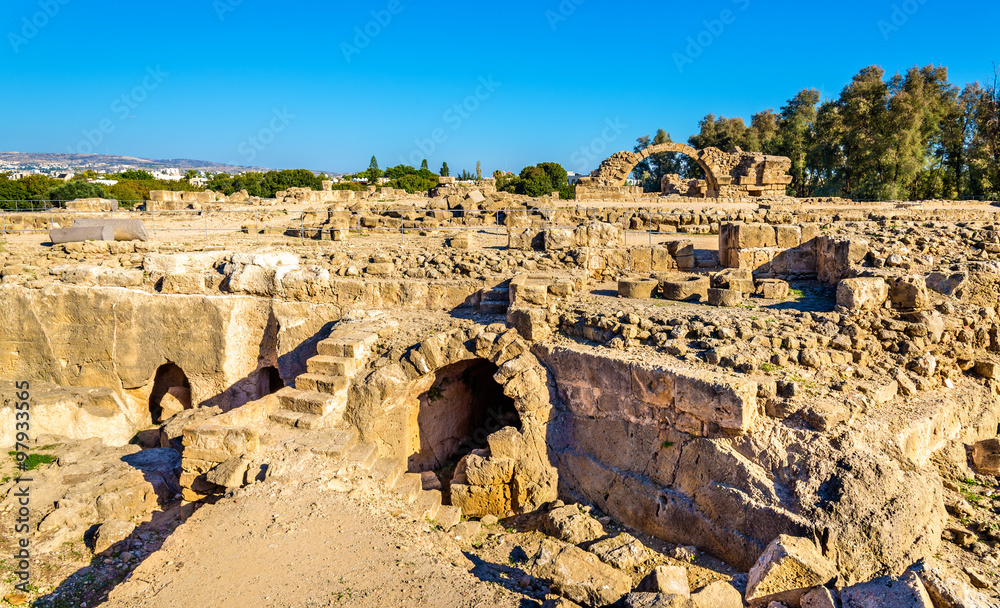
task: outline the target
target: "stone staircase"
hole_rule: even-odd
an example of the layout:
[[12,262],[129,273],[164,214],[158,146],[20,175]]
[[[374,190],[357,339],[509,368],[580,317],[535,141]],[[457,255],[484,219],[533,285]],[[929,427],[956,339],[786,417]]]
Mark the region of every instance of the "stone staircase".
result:
[[406,472],[407,467],[405,459],[388,457],[378,457],[378,450],[375,444],[360,441],[356,429],[339,429],[337,430],[307,431],[298,433],[284,446],[298,452],[306,452],[329,459],[339,465],[341,469],[353,475],[370,477],[379,482],[387,489],[398,495],[414,510],[416,515],[434,521],[447,530],[461,522],[462,513],[459,507],[442,504],[442,493],[438,490],[423,490],[421,474]]
[[510,304],[510,294],[509,281],[507,281],[491,288],[485,288],[479,292],[479,313],[486,315],[506,315]]
[[374,333],[347,329],[332,332],[330,336],[317,344],[317,355],[307,360],[307,373],[297,376],[294,388],[287,387],[276,392],[281,407],[268,417],[274,422],[295,428],[311,430],[335,427],[340,423],[347,403],[347,396],[351,381],[359,370],[363,369],[379,337]]
[[[407,472],[406,459],[380,457],[376,444],[360,441],[357,430],[344,424],[343,417],[352,380],[367,364],[380,335],[362,328],[372,324],[358,322],[334,330],[329,337],[317,343],[317,355],[307,360],[307,372],[297,377],[294,388],[286,387],[275,393],[281,407],[268,416],[270,422],[275,425],[276,439],[282,452],[303,452],[329,459],[333,465],[356,476],[370,477],[401,497],[420,516],[434,521],[447,530],[461,522],[461,508],[442,504],[442,493],[438,490],[423,490],[421,475]],[[504,313],[506,309],[507,288],[503,288],[502,293],[492,297],[503,298]]]

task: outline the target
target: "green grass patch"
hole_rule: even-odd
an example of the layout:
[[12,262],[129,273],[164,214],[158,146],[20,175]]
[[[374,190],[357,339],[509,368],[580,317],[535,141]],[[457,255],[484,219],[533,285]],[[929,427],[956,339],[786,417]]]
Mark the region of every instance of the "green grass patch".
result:
[[[23,471],[32,471],[37,469],[43,465],[50,464],[57,460],[55,456],[44,454],[29,454],[23,463],[19,463],[18,468]],[[18,451],[12,451],[8,453],[16,462],[17,460]]]

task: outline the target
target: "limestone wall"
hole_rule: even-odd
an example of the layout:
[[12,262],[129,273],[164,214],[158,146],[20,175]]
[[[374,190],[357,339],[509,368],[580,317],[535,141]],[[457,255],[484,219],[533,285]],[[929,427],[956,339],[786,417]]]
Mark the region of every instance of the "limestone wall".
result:
[[40,290],[11,285],[0,286],[0,300],[5,314],[0,330],[0,378],[42,381],[66,386],[110,388],[141,410],[146,407],[156,370],[170,361],[181,367],[191,383],[192,403],[229,409],[260,397],[256,371],[265,366],[275,366],[289,381],[304,370],[304,361],[314,353],[314,342],[325,326],[341,318],[339,306],[263,300],[251,297],[167,296],[120,288],[83,287],[55,284]]
[[[878,444],[874,439],[857,437],[835,442],[824,435],[774,421],[758,411],[756,382],[729,378],[718,381],[699,372],[659,367],[642,360],[593,348],[540,344],[532,348],[555,379],[560,405],[546,430],[550,457],[559,471],[560,496],[593,505],[626,525],[671,543],[700,546],[740,568],[750,568],[770,541],[781,534],[814,537],[848,584],[890,572],[897,574],[918,559],[936,552],[945,516],[937,471],[920,470],[864,446]],[[874,543],[881,548],[877,554],[867,549]]]
[[817,278],[821,281],[836,284],[848,276],[852,266],[861,262],[868,253],[868,243],[862,240],[820,235],[818,224],[782,225],[732,223],[720,225],[719,258],[721,265],[728,268],[749,269],[758,277],[797,278]]

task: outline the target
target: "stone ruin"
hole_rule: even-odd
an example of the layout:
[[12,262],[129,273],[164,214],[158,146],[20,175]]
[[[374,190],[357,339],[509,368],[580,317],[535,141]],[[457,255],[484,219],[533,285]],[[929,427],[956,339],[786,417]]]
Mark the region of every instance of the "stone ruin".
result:
[[[685,606],[838,606],[888,605],[898,595],[917,606],[995,606],[999,597],[1000,537],[995,530],[1000,470],[1000,223],[993,208],[858,206],[800,201],[736,211],[708,208],[636,212],[619,205],[595,211],[550,207],[542,214],[505,212],[506,246],[478,247],[483,222],[501,211],[493,193],[463,188],[443,202],[463,211],[460,233],[444,231],[438,201],[415,201],[408,212],[376,205],[311,211],[308,223],[339,236],[272,234],[259,245],[223,240],[184,246],[153,240],[83,241],[50,246],[10,245],[2,251],[0,367],[4,381],[36,380],[35,430],[60,450],[36,530],[51,547],[179,501],[225,507],[246,488],[319,473],[301,462],[379,482],[417,515],[442,527],[529,523],[546,537],[525,568],[564,600],[587,606],[664,604],[671,588]],[[694,555],[716,557],[730,569],[717,586],[672,587]],[[751,189],[775,177],[782,162],[749,155],[727,160],[747,181],[714,186]],[[14,410],[0,406],[0,447],[13,445]],[[81,453],[100,460],[102,473],[83,485]],[[372,235],[343,242],[350,212]],[[721,152],[706,150],[701,161],[721,168]],[[145,475],[124,465],[148,453]],[[625,527],[629,534],[608,537],[603,521]],[[653,552],[639,537],[671,546]]]
[[637,164],[654,154],[665,153],[680,153],[692,158],[702,169],[707,177],[692,184],[678,184],[676,180],[668,181],[668,175],[661,186],[663,195],[676,194],[689,197],[735,200],[769,197],[782,197],[793,178],[786,173],[791,167],[791,159],[747,152],[737,147],[729,152],[710,147],[700,151],[683,143],[666,143],[648,147],[639,152],[618,152],[607,159],[588,177],[582,178],[577,186],[577,201],[626,199],[643,195],[641,187],[627,185],[627,180]]

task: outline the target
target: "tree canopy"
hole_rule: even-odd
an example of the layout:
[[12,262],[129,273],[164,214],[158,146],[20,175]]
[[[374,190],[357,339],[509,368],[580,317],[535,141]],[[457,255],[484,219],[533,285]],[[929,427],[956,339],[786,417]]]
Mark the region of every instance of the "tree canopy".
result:
[[51,201],[69,201],[86,198],[106,198],[107,194],[103,187],[99,184],[82,181],[70,181],[61,185],[51,188],[48,193],[48,199]]
[[567,171],[560,164],[551,162],[543,162],[536,165],[525,167],[517,176],[505,174],[499,171],[494,173],[498,190],[535,197],[545,196],[557,191],[560,193],[560,197],[568,199],[575,197],[575,187],[568,185]]
[[264,198],[274,198],[277,192],[286,190],[295,187],[317,190],[322,189],[322,180],[310,171],[303,169],[271,171],[265,173],[255,172],[250,172],[240,175],[218,174],[212,177],[208,184],[208,189],[229,195],[245,189],[249,195]]
[[[947,68],[943,66],[927,65],[889,76],[876,65],[860,70],[834,100],[822,100],[820,92],[810,88],[800,91],[776,113],[768,109],[753,115],[749,127],[740,119],[708,114],[688,143],[698,149],[713,146],[727,151],[736,146],[748,151],[787,156],[792,160],[790,194],[797,196],[843,196],[865,200],[898,200],[1000,196],[1000,70],[994,72],[986,84],[976,82],[960,87],[949,82]],[[639,165],[636,172],[638,178],[648,172],[654,178],[653,164]],[[649,137],[639,139],[641,148],[649,144]]]

